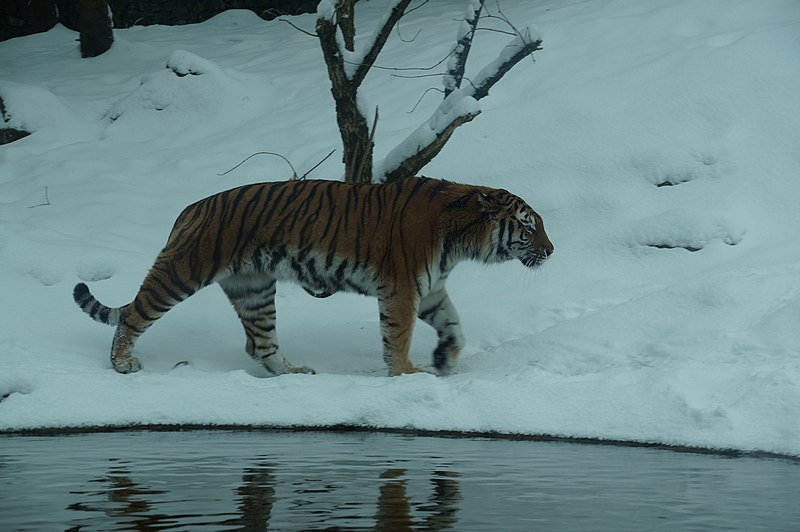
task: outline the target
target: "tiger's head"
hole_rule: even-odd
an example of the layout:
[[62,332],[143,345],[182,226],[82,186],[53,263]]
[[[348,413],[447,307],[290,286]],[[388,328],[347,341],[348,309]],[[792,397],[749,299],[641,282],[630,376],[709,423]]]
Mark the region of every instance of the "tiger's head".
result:
[[542,219],[524,200],[503,189],[496,190],[489,189],[480,192],[478,200],[479,207],[488,223],[486,229],[490,229],[489,246],[484,257],[486,262],[501,262],[516,259],[523,263],[526,267],[533,268],[540,266],[553,253],[554,248],[545,231]]

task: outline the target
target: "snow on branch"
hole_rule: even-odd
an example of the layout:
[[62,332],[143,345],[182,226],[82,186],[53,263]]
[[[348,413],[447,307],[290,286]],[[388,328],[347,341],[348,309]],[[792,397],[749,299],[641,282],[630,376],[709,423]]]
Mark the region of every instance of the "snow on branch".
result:
[[332,1],[328,0],[321,0],[317,7],[317,15],[318,19],[324,19],[332,24],[335,22],[336,14],[336,7]]
[[[391,0],[382,19],[372,35],[356,51],[355,40],[354,8],[356,0],[322,0],[318,7],[316,28],[331,83],[331,89],[336,105],[337,120],[343,144],[343,162],[345,166],[345,178],[349,183],[372,180],[391,181],[415,175],[442,150],[456,128],[474,119],[480,112],[478,101],[488,95],[490,89],[517,63],[541,48],[541,38],[531,27],[519,32],[497,6],[497,15],[488,13],[484,6],[486,0],[468,0],[465,16],[456,33],[456,42],[449,55],[444,81],[444,99],[431,116],[399,145],[378,165],[373,165],[372,158],[374,145],[365,114],[359,106],[358,89],[377,58],[393,29],[406,12],[412,0]],[[501,51],[495,60],[486,65],[471,82],[465,75],[467,59],[480,21],[489,18],[500,19],[509,27],[514,38]]]
[[411,0],[393,0],[392,4],[386,11],[383,19],[373,34],[360,50],[355,50],[350,35],[354,34],[353,19],[353,0],[340,0],[334,4],[329,0],[322,0],[318,7],[317,32],[328,63],[328,55],[337,56],[337,61],[341,66],[342,72],[355,88],[359,86],[374,63],[396,24],[404,14]]
[[343,145],[343,162],[345,166],[345,177],[348,182],[369,180],[373,173],[373,143],[365,114],[359,106],[358,90],[396,24],[403,15],[411,0],[393,0],[379,26],[363,48],[363,52],[355,50],[354,0],[323,0],[318,7],[316,29],[331,83],[331,91],[335,102],[337,119]]
[[415,175],[432,159],[439,153],[449,139],[456,128],[474,119],[481,112],[477,100],[458,91],[448,96],[434,112],[431,117],[388,153],[387,155],[374,169],[373,181],[384,182],[390,182]]
[[[445,86],[447,92],[449,82],[453,85],[441,103],[428,120],[391,151],[383,161],[374,168],[373,180],[388,182],[415,175],[435,156],[439,153],[456,128],[474,119],[480,112],[478,101],[488,95],[490,89],[509,71],[520,61],[541,48],[541,37],[535,28],[529,27],[522,31],[516,31],[515,37],[502,49],[497,58],[484,67],[470,83],[460,87],[455,86],[456,80],[460,83],[464,73],[464,63],[452,69],[448,64],[448,72],[445,77]],[[470,43],[475,34],[462,26],[458,34],[470,35]],[[454,56],[458,56],[465,64],[467,53],[456,49]]]
[[456,45],[448,61],[447,70],[443,78],[444,92],[445,98],[456,89],[460,88],[465,71],[467,59],[469,54],[476,29],[478,24],[485,0],[475,0],[467,7],[465,20],[461,22],[456,37]]
[[535,51],[541,50],[542,41],[538,31],[534,26],[530,26],[520,33],[504,48],[496,59],[481,70],[471,83],[474,90],[472,95],[477,101],[488,95],[489,90],[514,66],[523,59],[529,56]]
[[390,10],[387,11],[388,15],[380,27],[372,36],[370,40],[365,47],[365,52],[360,60],[354,61],[356,64],[356,69],[352,78],[354,83],[360,84],[375,61],[378,55],[386,42],[394,27],[403,15],[411,0],[395,0],[394,4]]

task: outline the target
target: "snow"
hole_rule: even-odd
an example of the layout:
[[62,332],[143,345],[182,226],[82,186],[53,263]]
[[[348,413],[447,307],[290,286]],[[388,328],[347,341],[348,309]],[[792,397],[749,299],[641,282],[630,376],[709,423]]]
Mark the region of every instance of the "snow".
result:
[[[368,26],[364,24],[358,27],[369,26],[371,33],[367,39],[361,39],[357,31],[353,51],[346,49],[344,35],[338,28],[336,33],[338,49],[344,61],[344,72],[348,79],[354,79],[365,58],[375,45],[381,35],[383,27],[392,15],[392,11],[400,4],[402,0],[392,0],[391,4],[382,6],[381,16],[367,19]],[[328,9],[318,6],[318,18],[332,21],[333,19]],[[359,14],[357,9],[356,17],[358,20]],[[324,4],[328,0],[323,0]]]
[[[528,200],[541,215],[557,251],[542,270],[531,272],[519,264],[458,266],[447,284],[468,338],[455,375],[441,378],[428,374],[385,377],[375,300],[344,294],[316,300],[292,284],[278,286],[278,334],[290,362],[314,367],[319,374],[270,377],[244,354],[242,329],[220,289],[206,288],[164,316],[136,345],[145,370],[128,376],[115,373],[107,360],[113,331],[86,318],[70,298],[73,285],[83,279],[106,305],[129,303],[164,242],[176,215],[193,200],[242,184],[290,177],[279,157],[256,157],[225,176],[218,175],[259,150],[285,154],[302,175],[340,142],[319,43],[279,21],[264,22],[248,11],[230,11],[200,25],[116,29],[113,49],[98,58],[80,59],[75,33],[59,26],[47,33],[0,42],[0,89],[14,121],[35,133],[0,149],[0,430],[140,424],[225,424],[299,426],[341,425],[537,434],[769,452],[800,456],[800,209],[800,129],[800,71],[797,67],[800,3],[793,0],[654,1],[507,2],[502,9],[518,28],[536,22],[544,49],[509,72],[481,102],[481,116],[458,129],[440,155],[423,170],[426,175],[505,188]],[[363,84],[364,99],[380,106],[375,158],[380,159],[433,115],[440,102],[430,94],[409,114],[433,78],[401,79],[376,69]],[[403,36],[423,30],[411,43],[392,37],[378,63],[403,68],[433,65],[451,49],[464,1],[430,2],[400,22]],[[488,65],[509,37],[480,31],[469,64]],[[412,346],[412,361],[429,366],[435,333],[419,322]],[[364,36],[385,16],[385,4],[369,2],[359,7],[357,22]],[[343,172],[335,155],[313,172],[312,178],[338,178]],[[313,28],[317,14],[294,18],[300,27]]]
[[333,1],[327,0],[321,0],[317,7],[317,14],[318,18],[328,20],[326,21],[335,22],[336,12],[336,7]]

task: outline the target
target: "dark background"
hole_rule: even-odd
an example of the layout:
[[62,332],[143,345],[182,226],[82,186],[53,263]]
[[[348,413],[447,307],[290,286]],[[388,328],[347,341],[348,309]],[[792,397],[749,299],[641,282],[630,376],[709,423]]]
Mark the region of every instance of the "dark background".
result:
[[[280,16],[314,12],[319,0],[108,0],[108,5],[113,13],[113,28],[124,28],[136,25],[176,25],[202,22],[228,9],[249,9],[265,20],[269,20]],[[45,31],[51,28],[58,22],[71,29],[79,32],[79,24],[81,0],[1,0],[0,5],[0,41],[19,36]]]

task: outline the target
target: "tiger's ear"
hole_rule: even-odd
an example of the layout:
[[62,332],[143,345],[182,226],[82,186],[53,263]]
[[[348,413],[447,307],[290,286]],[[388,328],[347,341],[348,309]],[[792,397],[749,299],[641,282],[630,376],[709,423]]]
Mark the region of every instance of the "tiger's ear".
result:
[[500,212],[500,205],[496,198],[487,193],[480,191],[478,194],[478,204],[481,212],[491,218],[496,217]]

